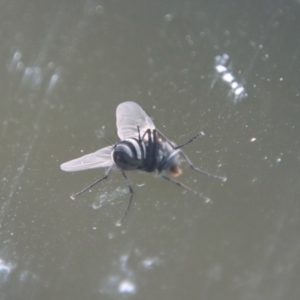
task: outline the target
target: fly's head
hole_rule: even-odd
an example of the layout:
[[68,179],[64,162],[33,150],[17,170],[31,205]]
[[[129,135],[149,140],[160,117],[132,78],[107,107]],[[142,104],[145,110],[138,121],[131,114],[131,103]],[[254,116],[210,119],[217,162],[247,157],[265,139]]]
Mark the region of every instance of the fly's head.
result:
[[159,151],[159,156],[158,173],[165,171],[167,172],[174,177],[175,177],[179,176],[182,172],[181,168],[179,166],[180,163],[179,158],[179,151],[174,149],[168,144],[165,149]]

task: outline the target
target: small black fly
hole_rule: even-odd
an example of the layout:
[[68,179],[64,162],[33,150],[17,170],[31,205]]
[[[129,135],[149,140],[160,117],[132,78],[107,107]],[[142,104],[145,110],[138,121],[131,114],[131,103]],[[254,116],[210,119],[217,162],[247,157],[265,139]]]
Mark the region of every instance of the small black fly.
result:
[[93,187],[93,186],[107,178],[112,170],[116,168],[120,170],[126,182],[130,194],[130,198],[125,211],[121,219],[116,224],[120,226],[126,215],[129,210],[133,195],[133,189],[131,184],[124,171],[133,170],[139,170],[147,172],[155,172],[165,179],[201,197],[206,201],[210,200],[202,194],[193,190],[182,183],[167,176],[169,174],[174,177],[179,176],[182,172],[179,167],[180,161],[180,155],[184,159],[193,170],[214,178],[226,181],[226,177],[222,177],[210,174],[194,166],[192,162],[181,149],[183,147],[190,143],[204,133],[199,133],[187,142],[178,146],[172,142],[156,128],[152,120],[142,108],[136,102],[123,102],[116,108],[117,130],[120,141],[113,145],[101,149],[95,152],[70,161],[65,163],[60,166],[63,171],[71,172],[96,168],[107,168],[104,176],[79,192],[71,196],[72,199]]

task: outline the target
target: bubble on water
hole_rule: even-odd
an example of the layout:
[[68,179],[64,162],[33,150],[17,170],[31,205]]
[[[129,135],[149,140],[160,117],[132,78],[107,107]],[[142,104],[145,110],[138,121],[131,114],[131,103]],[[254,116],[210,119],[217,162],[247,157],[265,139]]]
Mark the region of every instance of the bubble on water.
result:
[[24,69],[24,63],[22,62],[18,62],[16,67],[17,71],[20,71]]
[[96,7],[96,12],[100,14],[104,12],[104,10],[103,6],[99,5],[97,6]]
[[42,81],[42,73],[41,68],[36,66],[37,67],[26,67],[23,76],[22,81],[22,85],[31,88],[37,88],[41,85]]
[[93,209],[97,209],[101,208],[103,204],[112,202],[114,200],[128,193],[128,189],[127,188],[123,188],[119,187],[114,190],[110,192],[105,191],[104,193],[103,191],[98,194],[92,205]]
[[170,14],[166,14],[164,17],[164,20],[167,22],[171,21],[173,18],[174,17],[173,14],[169,13]]
[[53,91],[56,86],[59,79],[59,78],[58,74],[54,74],[52,75],[50,80],[46,91],[47,93],[48,94]]
[[95,132],[96,135],[98,139],[100,139],[104,137],[105,135],[105,128],[101,127],[103,128],[96,129]]
[[21,62],[22,55],[21,52],[17,51],[13,54],[13,56],[9,64],[8,65],[8,71],[10,72],[14,72],[18,70],[19,70],[18,66]]

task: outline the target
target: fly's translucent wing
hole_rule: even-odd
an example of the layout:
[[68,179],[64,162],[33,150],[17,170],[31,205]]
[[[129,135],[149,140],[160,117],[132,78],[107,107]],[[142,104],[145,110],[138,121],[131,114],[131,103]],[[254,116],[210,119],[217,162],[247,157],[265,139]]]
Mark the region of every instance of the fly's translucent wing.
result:
[[138,126],[139,126],[141,137],[147,129],[155,129],[155,126],[151,118],[147,114],[137,103],[128,101],[130,102],[124,102],[118,105],[116,111],[116,115],[118,135],[121,140],[132,138],[138,138]]
[[91,153],[81,157],[62,164],[60,168],[64,171],[70,172],[83,170],[97,168],[108,167],[113,166],[114,162],[111,157],[111,153],[114,146],[112,145],[107,147],[106,147],[99,150],[93,153]]

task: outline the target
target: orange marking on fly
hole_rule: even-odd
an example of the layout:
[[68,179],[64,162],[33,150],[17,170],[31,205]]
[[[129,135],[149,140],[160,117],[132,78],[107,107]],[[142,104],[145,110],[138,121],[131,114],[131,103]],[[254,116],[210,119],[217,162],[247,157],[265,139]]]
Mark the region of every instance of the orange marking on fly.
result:
[[169,171],[170,173],[173,177],[177,177],[181,175],[182,173],[182,169],[177,166],[174,166],[170,167]]

